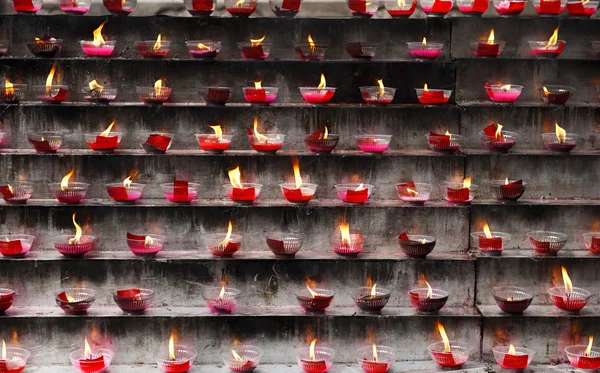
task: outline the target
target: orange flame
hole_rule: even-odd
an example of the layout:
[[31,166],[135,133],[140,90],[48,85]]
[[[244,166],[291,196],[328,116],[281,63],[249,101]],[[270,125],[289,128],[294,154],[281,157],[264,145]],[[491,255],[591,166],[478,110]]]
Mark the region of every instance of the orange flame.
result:
[[232,354],[235,360],[241,362],[243,362],[244,361],[242,357],[233,349],[231,349]]
[[497,123],[497,129],[495,134],[495,138],[498,139],[498,138],[502,138],[502,131],[503,125],[502,125],[499,123]]
[[494,44],[495,36],[493,27],[490,31],[490,32],[487,43],[490,44]]
[[561,266],[562,275],[565,289],[566,294],[572,294],[573,291],[573,287],[572,282],[565,267],[563,266]]
[[301,187],[303,182],[300,174],[300,170],[299,161],[297,157],[293,156],[292,158],[293,168],[295,178],[296,188],[300,188]]
[[349,231],[349,223],[340,223],[339,226],[341,236],[341,240],[342,244],[345,244],[350,245],[351,243],[351,237]]
[[423,37],[422,41],[422,45],[426,46],[427,44],[427,42],[426,37]]
[[228,171],[230,182],[235,188],[243,189],[243,187],[241,183],[241,174],[239,166],[234,169]]
[[321,74],[320,82],[317,88],[321,89],[326,87],[326,80],[324,74]]
[[76,233],[74,237],[68,240],[69,244],[76,244],[80,243],[80,241],[82,234],[82,230],[80,226],[77,223],[75,219],[76,217],[76,213],[73,213],[72,218],[73,223],[76,229]]
[[487,222],[486,222],[483,227],[484,235],[485,233],[486,238],[491,238],[493,237],[491,233]]
[[375,362],[378,361],[377,348],[376,344],[372,344],[373,361]]
[[61,183],[61,190],[64,191],[68,189],[68,182],[70,178],[74,173],[74,169],[72,169],[69,173],[62,178]]
[[585,356],[590,357],[591,355],[591,350],[593,342],[593,334],[589,336],[589,340],[588,345],[585,351]]
[[154,90],[156,95],[160,95],[163,84],[163,83],[162,79],[158,79],[155,83],[154,86]]
[[515,355],[516,354],[516,350],[513,344],[510,344],[509,349],[507,353],[507,354],[511,355]]
[[89,90],[91,91],[95,90],[99,92],[100,93],[103,91],[104,87],[97,82],[96,79],[94,79],[88,83]]
[[544,47],[544,49],[548,49],[556,45],[558,41],[558,34],[559,28],[555,28],[554,32],[550,38],[547,43]]
[[471,185],[472,178],[470,177],[468,177],[464,179],[463,184],[463,188],[465,188],[470,189]]
[[[223,241],[221,241],[219,245],[226,246],[227,246],[231,237],[232,231],[232,223],[230,219],[228,225],[228,230],[226,235]],[[222,294],[224,291],[224,289],[222,289]]]
[[266,37],[266,33],[262,38],[258,39],[250,39],[250,40],[252,47],[256,47],[261,45],[261,44],[264,40]]
[[222,130],[220,126],[221,125],[216,125],[218,126],[209,126],[215,133],[216,138],[217,136],[217,142],[221,141],[222,139],[222,134],[223,136]]
[[6,76],[5,81],[5,95],[10,95],[14,93],[14,87],[13,85],[8,78],[8,76]]
[[116,121],[116,120],[117,119],[113,120],[107,128],[107,129],[102,132],[101,132],[100,136],[107,137],[109,136],[110,132]]
[[566,132],[563,128],[559,126],[557,122],[555,122],[555,130],[556,136],[560,144],[561,143],[565,143],[566,141],[567,135],[566,137]]
[[314,338],[310,344],[309,349],[309,359],[310,361],[314,361],[315,359],[315,351],[314,353],[315,346],[317,342],[318,338]]
[[101,33],[105,23],[102,23],[97,29],[93,31],[93,41],[92,43],[97,47],[99,47],[105,44],[105,41]]
[[307,39],[309,44],[310,48],[313,49],[315,48],[315,44],[310,34],[309,34]]
[[443,340],[444,344],[444,353],[450,353],[451,351],[450,343],[445,330],[444,326],[439,322],[437,324],[437,328]]
[[550,93],[544,85],[543,87],[543,91],[545,96],[548,96]]
[[92,356],[92,351],[89,344],[87,340],[87,337],[85,337],[84,340],[84,356],[87,358]]
[[257,129],[258,127],[258,120],[256,116],[254,119],[253,128],[254,136],[255,136],[257,141],[260,142],[265,142],[268,140],[267,137],[259,133]]
[[176,360],[175,351],[174,337],[172,333],[170,336],[169,343],[169,356],[171,360]]
[[376,298],[377,294],[376,288],[377,284],[376,283],[372,286],[370,294],[370,298],[372,299]]
[[160,50],[162,47],[162,37],[159,33],[156,41],[152,48],[153,52],[155,52],[160,51]]
[[56,69],[56,62],[52,67],[47,78],[46,83],[46,92],[49,96],[50,95],[52,90],[51,89],[52,83]]

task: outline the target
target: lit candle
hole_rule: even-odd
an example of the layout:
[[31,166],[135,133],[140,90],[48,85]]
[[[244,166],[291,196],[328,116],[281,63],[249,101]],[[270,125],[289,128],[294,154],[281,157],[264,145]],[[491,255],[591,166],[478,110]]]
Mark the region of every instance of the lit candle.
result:
[[211,312],[224,313],[229,313],[236,307],[238,298],[241,294],[240,290],[230,287],[226,287],[227,283],[227,277],[224,273],[221,278],[221,287],[212,287],[208,288],[203,291],[203,298],[207,306]]
[[300,168],[298,158],[293,156],[292,159],[294,175],[295,179],[295,183],[288,183],[280,184],[280,188],[285,199],[289,202],[299,204],[303,204],[308,203],[313,196],[316,190],[317,186],[316,184],[304,183],[300,174]]
[[430,353],[434,361],[440,366],[444,368],[454,368],[462,366],[467,361],[469,356],[470,348],[468,344],[454,341],[451,343],[448,338],[443,325],[438,322],[437,324],[437,328],[442,338],[443,342],[435,343],[429,346]]
[[390,2],[385,6],[388,13],[392,18],[400,18],[407,17],[411,16],[416,8],[417,2],[416,0],[396,0],[395,2],[393,1]]
[[549,293],[554,304],[560,309],[573,312],[577,312],[586,306],[592,294],[587,290],[573,287],[572,282],[565,267],[563,265],[561,269],[564,286],[564,288],[560,287],[555,287],[548,290]]
[[367,280],[367,286],[357,288],[352,291],[351,295],[357,308],[365,312],[378,312],[382,310],[388,302],[390,297],[391,292],[387,289],[380,287],[378,287],[376,282],[371,286],[371,277],[369,276]]
[[162,58],[166,56],[169,52],[170,42],[163,40],[162,34],[158,34],[156,41],[138,41],[136,44],[136,48],[137,52],[141,57],[146,58]]
[[88,89],[83,88],[84,97],[87,101],[98,104],[102,104],[106,105],[113,101],[116,97],[118,89],[114,88],[104,85],[99,84],[96,79],[94,79],[88,83]]
[[106,8],[111,14],[118,15],[127,16],[132,13],[138,1],[132,0],[103,0],[103,3]]
[[307,373],[324,373],[333,365],[333,358],[335,354],[335,350],[326,347],[316,346],[318,338],[314,338],[310,344],[309,349],[303,348],[299,349],[296,353],[299,366]]
[[262,185],[254,183],[241,183],[241,174],[239,166],[234,169],[228,171],[230,183],[224,186],[228,196],[232,201],[236,202],[247,203],[251,203],[255,201],[261,191]]
[[450,97],[452,93],[452,90],[436,89],[432,89],[428,87],[427,83],[425,83],[423,89],[417,88],[415,90],[417,95],[418,101],[422,104],[426,105],[439,104],[444,104],[448,102]]
[[473,50],[474,55],[480,57],[496,57],[500,55],[506,42],[495,40],[495,36],[494,29],[491,29],[487,41],[473,42],[472,46],[474,47]]
[[26,253],[30,250],[34,240],[35,236],[24,234],[9,234],[0,236],[0,254],[6,257],[16,257],[14,258],[24,257]]
[[[380,357],[378,352],[379,348],[374,342],[370,347],[371,353],[368,357],[364,356],[360,361],[360,365],[363,370],[367,373],[384,373],[388,371],[391,367],[391,363],[389,358],[390,350],[386,348],[380,352],[384,352],[383,357]],[[393,361],[393,357],[391,360]]]
[[120,202],[132,202],[138,200],[141,196],[144,189],[144,184],[132,183],[132,179],[138,174],[133,172],[133,175],[128,176],[127,178],[123,180],[122,184],[120,183],[107,184],[106,188],[109,196],[114,200]]
[[494,6],[499,15],[508,17],[509,16],[518,16],[524,9],[527,2],[526,0],[493,0]]
[[278,87],[262,87],[262,81],[254,81],[254,87],[244,87],[243,90],[245,100],[250,103],[256,105],[268,105],[276,99],[278,91]]
[[507,243],[511,236],[509,234],[501,232],[490,232],[489,226],[486,221],[483,226],[483,232],[478,232],[472,233],[472,237],[474,237],[477,241],[478,247],[484,255],[497,256],[501,255],[504,248],[504,244]]
[[225,5],[227,10],[232,16],[237,17],[249,17],[255,10],[257,6],[257,0],[228,0]]
[[412,306],[419,312],[428,313],[438,312],[446,304],[449,295],[446,291],[432,288],[422,273],[421,275],[421,282],[428,286],[425,288],[415,288],[410,290],[409,293]]
[[496,287],[492,290],[492,294],[499,308],[506,313],[511,314],[522,314],[530,305],[534,297],[525,289],[512,286],[504,286],[500,287]]
[[240,47],[242,57],[245,59],[250,59],[263,60],[268,58],[269,54],[272,44],[265,42],[266,34],[262,38],[256,39],[250,38],[250,43],[244,42],[238,43],[239,49]]
[[536,0],[532,3],[534,4],[534,8],[537,13],[541,15],[558,15],[563,11],[565,7],[564,3],[560,0]]
[[4,339],[2,339],[2,355],[0,361],[0,371],[10,373],[19,373],[25,368],[27,360],[30,355],[29,351],[20,348],[12,347],[7,347]]
[[182,373],[187,372],[191,367],[193,362],[198,352],[192,347],[178,344],[175,344],[174,335],[171,334],[168,344],[168,356],[166,357],[161,356],[157,360],[158,365],[161,370],[166,373]]
[[162,248],[165,242],[166,238],[165,236],[153,234],[154,235],[142,235],[134,234],[127,232],[126,239],[129,249],[137,256],[146,256],[151,257],[156,255]]
[[[552,58],[556,57],[561,54],[563,50],[566,42],[562,40],[558,40],[558,34],[559,28],[555,28],[554,32],[550,38],[547,42],[543,41],[529,41],[529,45],[532,53],[535,57],[543,57]],[[556,1],[560,4],[560,0]]]
[[66,289],[56,295],[55,301],[60,308],[67,314],[85,314],[95,300],[96,293],[93,289],[77,288],[72,288],[70,289]]
[[[226,234],[221,233],[209,234],[204,235],[205,246],[209,252],[213,255],[226,257],[230,257],[240,249],[242,237],[242,235],[232,234],[233,230],[232,220],[229,220],[228,228]],[[226,278],[224,282],[226,285]]]
[[454,153],[460,149],[463,138],[463,136],[449,133],[449,131],[446,131],[445,134],[430,132],[428,136],[428,145],[431,150],[439,152],[448,153]]
[[361,95],[365,103],[370,104],[382,104],[386,105],[392,102],[396,92],[396,89],[387,87],[384,86],[383,79],[377,80],[378,86],[364,86],[360,88]]
[[526,369],[529,364],[529,356],[528,352],[530,350],[522,348],[516,349],[513,344],[510,344],[507,352],[502,353],[506,347],[504,345],[502,349],[494,348],[493,351],[497,362],[503,369],[516,370],[522,370]]
[[543,86],[542,90],[543,94],[543,98],[544,102],[551,104],[564,105],[569,99],[573,90],[569,87],[565,86],[558,86],[554,85],[552,86]]
[[444,185],[442,189],[445,195],[446,200],[450,202],[457,203],[465,203],[470,202],[474,198],[473,191],[477,190],[477,186],[471,183],[471,177],[466,177],[462,183],[450,182],[444,182]]
[[404,232],[398,236],[399,244],[402,250],[408,257],[415,258],[425,258],[428,254],[432,252],[435,246],[436,242],[436,238],[432,236],[422,235],[408,234]]
[[105,24],[106,23],[102,23],[97,29],[93,31],[93,41],[87,41],[81,40],[81,46],[83,51],[85,55],[89,56],[108,57],[113,53],[115,46],[115,41],[106,41],[102,34],[102,30]]
[[13,0],[13,9],[18,13],[31,14],[35,14],[41,9],[43,2],[42,0],[28,0]]
[[336,89],[337,88],[327,87],[326,79],[324,75],[325,74],[321,74],[320,82],[317,87],[299,87],[299,89],[303,98],[307,103],[316,104],[320,104],[327,103],[331,100],[335,93]]
[[96,237],[82,234],[82,229],[76,221],[76,213],[73,213],[72,220],[74,226],[76,230],[75,236],[65,235],[55,237],[54,244],[56,250],[63,255],[70,257],[77,257],[82,256],[92,250],[94,245],[95,238]]
[[306,287],[296,292],[296,297],[301,307],[307,312],[311,312],[316,313],[325,311],[331,303],[334,296],[334,292],[328,289],[316,288],[316,283],[307,277],[306,282]]
[[147,153],[164,154],[170,148],[172,141],[173,135],[168,133],[158,132],[160,133],[153,133],[149,134],[145,141],[140,145]]
[[330,134],[327,126],[324,126],[324,131],[318,130],[311,134],[305,137],[305,145],[311,152],[319,154],[328,154],[332,152],[338,144],[339,140],[339,134]]
[[232,135],[224,135],[220,125],[215,126],[209,126],[214,132],[214,134],[196,134],[196,138],[199,145],[202,150],[216,153],[220,153],[227,149],[231,143]]
[[363,238],[362,234],[356,233],[350,233],[350,228],[349,223],[345,222],[341,222],[339,225],[339,235],[335,235],[331,241],[331,247],[334,252],[339,255],[347,257],[355,257],[362,251],[363,247]]
[[66,203],[71,204],[79,203],[86,195],[89,184],[80,182],[69,182],[70,178],[74,175],[74,168],[68,174],[63,177],[60,183],[52,183],[48,185],[57,200],[62,203]]
[[525,183],[521,180],[510,180],[507,176],[504,181],[501,180],[492,182],[492,186],[494,187],[494,194],[496,199],[503,201],[515,201],[519,199],[523,194],[525,190]]
[[258,132],[258,118],[255,116],[252,128],[248,128],[248,137],[250,144],[253,148],[255,150],[259,152],[270,153],[274,153],[278,151],[282,146],[285,135],[277,134],[262,134]]
[[219,53],[221,49],[221,41],[199,40],[201,41],[186,41],[186,45],[188,49],[188,53],[191,57],[201,59],[214,59]]
[[591,17],[596,11],[598,7],[598,1],[588,0],[572,0],[566,2],[566,8],[570,16],[585,17]]
[[104,371],[110,365],[112,356],[112,352],[106,356],[102,351],[93,352],[87,340],[87,337],[85,337],[84,342],[84,347],[83,354],[81,354],[81,351],[77,351],[81,357],[77,360],[72,360],[75,367],[81,372],[87,373],[98,372]]
[[483,129],[480,135],[482,142],[486,149],[493,152],[499,152],[503,153],[507,152],[516,144],[516,140],[518,136],[516,132],[503,131],[504,126],[499,123],[492,123]]
[[508,103],[516,101],[519,97],[524,87],[520,85],[508,84],[498,84],[490,85],[487,81],[485,86],[488,96],[492,101]]
[[229,369],[234,372],[242,373],[246,373],[254,371],[258,364],[256,363],[248,357],[244,356],[243,358],[236,350],[237,346],[233,346],[230,350],[233,358],[233,361],[230,360],[226,361]]
[[121,132],[111,132],[112,129],[116,122],[116,119],[114,119],[107,128],[103,131],[99,133],[95,132],[85,134],[85,138],[88,145],[91,149],[95,151],[106,152],[113,152],[117,148],[120,143],[122,134]]
[[374,187],[373,185],[361,183],[351,183],[347,184],[335,184],[334,186],[337,195],[343,202],[348,203],[364,203],[371,196],[371,192]]
[[295,50],[298,56],[301,60],[316,61],[322,60],[327,49],[327,45],[321,44],[316,44],[312,38],[313,37],[309,34],[307,38],[307,43],[299,43],[295,44]]
[[568,153],[576,147],[578,135],[577,134],[567,133],[566,130],[559,126],[557,122],[555,122],[555,132],[551,133],[543,133],[542,136],[545,146],[549,151]]
[[155,82],[153,87],[137,87],[137,92],[139,97],[143,102],[147,104],[151,104],[160,105],[164,103],[169,99],[171,92],[171,88],[167,87],[165,83],[162,78],[155,81]]
[[593,347],[593,335],[589,335],[587,348],[585,345],[578,345],[566,347],[565,351],[570,362],[575,368],[593,371],[600,368],[600,353],[598,348]]
[[56,62],[52,67],[47,77],[45,86],[41,86],[33,87],[39,92],[38,99],[44,102],[56,104],[60,103],[65,100],[68,94],[68,86],[62,85],[52,84],[56,70]]

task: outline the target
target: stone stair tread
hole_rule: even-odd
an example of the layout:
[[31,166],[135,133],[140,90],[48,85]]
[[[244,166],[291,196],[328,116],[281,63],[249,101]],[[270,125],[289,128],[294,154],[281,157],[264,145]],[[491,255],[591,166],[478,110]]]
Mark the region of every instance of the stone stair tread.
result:
[[533,155],[538,156],[560,156],[564,157],[581,156],[596,156],[600,155],[600,150],[574,150],[567,154],[563,153],[555,152],[551,152],[546,149],[516,149],[511,151],[507,153],[492,153],[485,149],[479,148],[461,148],[460,152],[468,155],[505,157],[508,156],[529,156]]
[[[437,314],[421,314],[411,307],[386,307],[378,314],[362,313],[352,306],[330,306],[324,314],[312,314],[304,312],[299,306],[274,307],[270,306],[240,306],[236,308],[229,314],[212,313],[206,306],[199,304],[198,306],[188,307],[150,307],[144,313],[132,315],[126,314],[116,306],[105,306],[91,307],[85,315],[73,315],[65,314],[59,307],[11,307],[4,316],[0,316],[0,320],[14,318],[58,318],[71,317],[75,318],[120,317],[132,317],[155,318],[166,317],[171,318],[176,317],[181,318],[244,317],[335,317],[404,318],[424,317],[429,318],[448,317],[479,318],[481,314],[473,307],[445,307]],[[199,298],[198,303],[203,301]]]
[[483,317],[526,318],[598,318],[600,314],[600,306],[587,304],[587,306],[577,313],[570,313],[559,309],[553,305],[532,305],[521,315],[510,315],[503,312],[495,305],[478,305],[477,307],[483,316]]
[[[553,108],[551,105],[547,104],[542,101],[520,101],[512,103],[506,103],[494,102],[487,100],[481,101],[477,101],[472,100],[468,101],[457,101],[455,105],[462,107],[530,107]],[[600,107],[600,103],[596,102],[569,101],[568,104],[564,105],[565,108],[574,107],[589,107],[591,108]],[[530,58],[521,58],[521,60],[534,60],[536,59]],[[583,59],[572,59],[579,61]],[[516,58],[510,58],[510,60],[514,60]],[[478,60],[482,60],[479,57]]]
[[558,198],[547,198],[543,199],[539,198],[534,199],[522,198],[516,203],[509,204],[500,202],[495,199],[482,199],[476,198],[471,203],[471,205],[494,205],[512,208],[519,206],[600,206],[600,199],[582,198],[570,198],[566,199]]
[[480,254],[480,252],[476,254],[478,259],[502,260],[503,259],[519,259],[528,258],[536,261],[543,260],[559,260],[567,258],[582,259],[600,259],[600,255],[594,254],[585,249],[577,250],[561,250],[558,254],[553,256],[549,255],[541,255],[537,254],[531,249],[505,249],[502,253],[502,255],[497,257]]

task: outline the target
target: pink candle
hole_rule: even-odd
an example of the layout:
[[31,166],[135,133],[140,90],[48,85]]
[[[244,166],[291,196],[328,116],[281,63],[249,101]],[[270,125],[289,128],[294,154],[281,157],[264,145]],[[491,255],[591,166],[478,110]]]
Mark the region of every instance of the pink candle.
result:
[[85,55],[89,56],[108,57],[113,53],[114,49],[114,41],[111,46],[111,44],[105,44],[100,46],[96,46],[90,41],[82,41],[82,49]]

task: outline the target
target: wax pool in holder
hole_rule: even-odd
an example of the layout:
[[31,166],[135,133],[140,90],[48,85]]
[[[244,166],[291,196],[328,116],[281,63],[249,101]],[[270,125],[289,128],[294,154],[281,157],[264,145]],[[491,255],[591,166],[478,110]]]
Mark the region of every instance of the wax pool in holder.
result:
[[475,41],[469,42],[474,55],[480,57],[495,57],[499,56],[502,52],[505,46],[505,41],[495,40],[495,36],[494,29],[491,29],[488,39],[484,41]]
[[315,288],[316,284],[309,279],[307,279],[305,288],[302,288],[295,293],[299,305],[307,312],[316,313],[324,312],[328,308],[331,303],[335,293],[332,290],[320,288]]
[[396,190],[399,197],[402,201],[412,204],[417,205],[422,205],[429,200],[432,190],[432,185],[427,183],[416,183],[413,181],[408,182],[400,183],[396,185]]
[[270,51],[272,47],[272,43],[264,41],[266,34],[262,38],[256,39],[250,38],[250,42],[239,42],[238,45],[243,59],[262,60],[268,58]]
[[466,15],[472,15],[479,16],[486,12],[488,8],[489,4],[489,0],[456,0],[457,5],[460,12]]
[[491,85],[486,82],[485,87],[487,93],[489,98],[494,102],[511,103],[516,101],[519,97],[524,87],[522,85],[506,84],[495,84]]
[[94,351],[91,348],[85,336],[84,345],[84,349],[78,349],[71,352],[70,357],[71,362],[74,368],[81,373],[98,373],[106,371],[111,363],[114,353],[110,350],[105,348],[101,348]]
[[550,16],[559,15],[564,9],[568,0],[533,0],[534,11],[540,15]]
[[254,118],[253,128],[248,128],[248,138],[249,142],[253,149],[258,152],[265,153],[274,153],[278,151],[282,146],[285,135],[279,134],[262,134],[258,132],[258,118]]
[[242,89],[245,100],[249,103],[255,105],[268,105],[276,99],[278,91],[278,87],[262,87],[262,81],[254,81],[254,87],[243,87]]
[[84,99],[91,103],[107,105],[115,99],[117,95],[118,89],[111,87],[107,85],[100,85],[95,78],[88,83],[88,88],[82,88],[82,92],[84,96]]
[[546,231],[534,231],[527,233],[529,240],[531,248],[538,254],[543,255],[556,255],[565,245],[567,241],[567,235],[562,233]]
[[262,184],[254,183],[241,183],[241,172],[240,172],[239,166],[234,169],[228,171],[230,183],[223,185],[227,195],[232,201],[240,203],[253,203],[259,195],[262,188]]
[[397,351],[391,347],[373,344],[371,346],[367,346],[357,349],[356,354],[356,358],[359,365],[365,373],[385,373],[391,368],[396,359]]
[[508,152],[516,143],[519,135],[515,132],[503,131],[503,126],[499,123],[493,123],[486,127],[485,127],[483,131],[479,133],[482,142],[484,146],[488,151],[502,153]]
[[299,12],[301,7],[302,0],[270,0],[269,2],[272,10],[277,17],[287,18],[291,18],[296,16]]
[[191,183],[187,181],[183,180],[176,180],[171,183],[165,183],[160,185],[164,195],[167,200],[171,202],[180,203],[189,203],[197,197],[200,184],[195,183]]
[[490,232],[489,225],[485,222],[483,228],[483,232],[472,232],[471,236],[480,251],[483,255],[494,256],[500,256],[505,246],[511,240],[511,235],[507,233],[501,232]]
[[378,86],[365,86],[359,87],[361,94],[363,99],[366,104],[384,104],[382,105],[390,104],[393,100],[396,92],[396,88],[385,87],[383,83],[383,79],[377,80]]
[[95,238],[94,236],[87,235],[83,235],[81,227],[76,223],[76,214],[73,212],[72,219],[73,225],[75,226],[76,232],[75,236],[65,234],[54,237],[54,246],[57,251],[63,255],[69,257],[79,257],[84,255],[93,249]]
[[562,40],[558,40],[558,27],[554,31],[554,32],[548,41],[528,41],[532,54],[536,57],[543,58],[554,58],[561,54],[564,48],[566,42]]
[[586,306],[591,296],[591,292],[585,289],[573,287],[571,280],[565,267],[561,267],[562,277],[563,277],[564,287],[559,286],[548,289],[548,292],[553,303],[560,309],[572,312],[577,312]]
[[454,4],[454,0],[419,0],[419,3],[423,11],[429,16],[443,16],[450,12]]
[[446,291],[438,289],[433,289],[426,280],[424,275],[421,274],[422,281],[426,284],[427,288],[414,288],[409,291],[410,300],[412,305],[418,312],[425,313],[434,313],[439,311],[446,304],[449,295]]
[[521,180],[509,180],[508,177],[503,180],[492,180],[491,183],[492,192],[495,198],[500,201],[505,202],[516,202],[523,194],[525,190],[526,183]]
[[254,371],[259,364],[263,354],[264,353],[262,349],[256,346],[250,345],[232,345],[228,351],[223,352],[222,356],[224,363],[232,372],[241,373],[248,373]]
[[185,0],[184,3],[189,13],[193,16],[203,17],[207,17],[211,15],[214,10],[214,6],[215,0]]
[[266,239],[267,246],[276,257],[294,257],[296,253],[300,250],[304,240],[304,234],[300,233],[286,232],[271,232],[267,234]]
[[462,142],[464,138],[462,135],[452,134],[448,131],[444,134],[442,134],[431,132],[426,136],[428,140],[428,145],[430,149],[437,152],[446,153],[454,153],[460,149]]
[[330,245],[333,251],[337,254],[341,256],[348,257],[355,257],[362,251],[363,247],[363,238],[362,234],[358,233],[350,233],[350,228],[349,223],[343,222],[339,224],[339,234],[334,234],[330,241]]
[[412,258],[419,258],[424,259],[428,254],[432,252],[434,248],[436,243],[436,237],[426,235],[410,234],[404,232],[398,236],[399,245],[404,254]]
[[105,40],[102,34],[102,30],[105,24],[106,23],[102,23],[97,29],[93,31],[93,40],[89,41],[81,40],[80,44],[83,51],[86,56],[109,57],[113,52],[115,47],[116,41],[112,40],[112,41]]
[[426,36],[425,38],[424,36],[421,42],[409,42],[407,43],[410,54],[414,57],[418,59],[422,59],[431,60],[437,58],[440,54],[442,50],[444,45],[443,43],[427,42]]
[[120,143],[122,136],[122,132],[111,132],[116,120],[113,120],[108,127],[104,131],[100,132],[85,133],[85,138],[86,142],[91,149],[95,151],[104,152],[113,152],[117,148]]
[[361,149],[360,150],[366,153],[382,153],[386,151],[391,141],[392,135],[374,134],[366,134],[364,135],[356,135],[355,138],[357,142],[357,146]]
[[113,299],[119,308],[126,313],[140,313],[144,311],[149,307],[154,296],[154,291],[150,289],[136,288],[128,288],[126,289],[118,289],[113,295]]
[[5,288],[0,288],[0,313],[3,313],[11,307],[13,303],[15,293],[13,290]]
[[475,198],[475,193],[478,189],[478,185],[471,183],[471,177],[467,177],[462,182],[444,181],[441,186],[441,191],[443,196],[445,200],[451,203],[469,203]]
[[600,368],[600,349],[596,347],[593,347],[593,335],[590,335],[588,339],[588,345],[576,345],[565,347],[564,350],[571,365],[578,369],[589,371],[594,371]]
[[415,90],[418,100],[422,104],[426,105],[443,104],[447,103],[452,94],[452,90],[436,89],[430,89],[425,82],[423,89],[417,88]]
[[595,254],[599,254],[600,252],[600,232],[590,232],[582,234],[582,236],[585,246],[591,253]]
[[13,0],[13,8],[17,13],[26,14],[34,14],[38,12],[41,8],[43,4],[43,0]]
[[571,16],[582,17],[591,17],[596,11],[600,3],[599,1],[587,0],[570,0],[572,1],[567,1],[566,6],[567,11]]
[[132,176],[128,176],[122,183],[117,183],[107,184],[106,186],[109,197],[115,201],[120,202],[133,202],[139,199],[143,192],[145,186],[144,184],[134,183],[132,181]]
[[301,347],[296,350],[296,354],[297,362],[304,372],[309,373],[324,373],[332,366],[335,355],[335,350],[330,348],[320,346],[316,346],[318,338],[315,338],[310,344],[309,348]]
[[212,134],[196,134],[196,139],[201,149],[205,151],[216,153],[221,153],[228,148],[231,143],[233,135],[223,134],[221,127],[218,125],[216,126],[208,126],[216,133]]
[[295,180],[295,183],[287,183],[279,184],[284,197],[288,202],[298,204],[305,204],[309,202],[314,195],[318,184],[304,183],[300,174],[299,162],[297,157],[292,157],[293,168]]
[[519,15],[524,9],[527,2],[526,0],[493,0],[494,7],[497,12],[500,16],[509,17],[515,17]]
[[52,84],[56,70],[56,63],[52,67],[46,80],[46,84],[32,87],[37,96],[38,99],[45,103],[58,104],[65,100],[68,94],[68,85]]
[[555,126],[555,132],[543,133],[542,136],[545,146],[548,150],[556,152],[568,153],[576,147],[577,140],[579,136],[578,134],[568,133],[561,127],[560,127],[556,121]]
[[2,354],[0,357],[0,372],[7,373],[18,373],[24,370],[26,366],[27,362],[31,355],[31,353],[27,350],[22,348],[11,346],[7,346],[4,339],[2,339]]
[[205,288],[202,293],[202,296],[207,306],[211,312],[220,313],[229,313],[237,306],[237,302],[241,294],[241,290],[225,286],[226,284],[226,278],[224,278],[223,283],[221,287],[213,287]]
[[32,235],[22,234],[10,234],[6,235],[0,235],[0,254],[5,257],[11,257],[15,258],[24,257],[25,255],[31,248],[36,237]]
[[200,88],[200,98],[208,105],[223,106],[229,101],[232,89],[231,87],[224,87],[213,86],[209,87],[204,87]]
[[27,90],[28,84],[13,84],[6,75],[4,85],[0,87],[0,103],[15,104],[17,103],[25,97],[25,93]]
[[314,42],[310,34],[309,33],[306,43],[301,42],[294,45],[295,50],[298,56],[301,60],[316,61],[322,60],[327,50],[328,46],[325,44],[318,44]]
[[348,6],[353,16],[368,18],[371,18],[376,12],[379,7],[379,3],[375,1],[361,0],[347,0]]
[[521,371],[527,368],[531,362],[535,353],[535,351],[531,349],[520,347],[515,348],[513,344],[509,346],[497,346],[492,349],[497,364],[504,369],[516,371]]
[[174,336],[171,334],[168,345],[168,348],[161,348],[157,353],[157,363],[161,371],[168,373],[183,373],[188,371],[191,367],[197,355],[197,350],[190,346],[179,344],[175,344]]
[[303,98],[307,103],[316,104],[321,104],[328,103],[332,98],[336,92],[336,88],[326,86],[326,80],[324,74],[321,74],[320,84],[316,87],[299,87],[300,92]]
[[162,34],[158,34],[157,39],[155,40],[140,41],[136,42],[136,50],[139,55],[144,58],[154,58],[156,59],[165,57],[169,53],[170,41],[166,41],[162,39]]
[[59,5],[62,11],[68,14],[79,15],[83,15],[89,11],[91,4],[92,0],[60,0]]
[[203,40],[195,40],[193,41],[186,41],[186,46],[188,50],[188,54],[193,58],[200,59],[213,59],[220,53],[221,49],[221,41]]
[[548,85],[542,87],[543,99],[545,103],[552,104],[563,105],[567,102],[574,91],[574,88],[568,86],[554,85]]
[[4,185],[0,185],[0,192],[4,201],[9,204],[22,204],[26,203],[28,199],[32,196],[34,190],[33,188],[34,184],[30,182],[24,181],[15,181]]
[[147,256],[151,257],[156,255],[162,248],[165,242],[166,238],[164,235],[158,235],[154,234],[142,235],[134,234],[127,232],[126,240],[129,248],[136,256]]
[[510,314],[522,314],[530,305],[534,297],[532,294],[525,289],[514,286],[502,286],[493,288],[492,294],[498,307],[504,312]]
[[48,184],[49,188],[55,197],[60,203],[75,204],[80,202],[86,196],[89,184],[80,182],[69,182],[69,180],[74,173],[74,169],[62,178],[61,183],[52,183]]
[[345,45],[346,50],[349,55],[353,58],[358,59],[364,59],[368,60],[372,59],[375,55],[376,50],[376,46],[372,44],[361,42],[350,42]]
[[305,137],[305,145],[311,152],[321,154],[328,154],[332,152],[338,144],[339,140],[339,134],[330,134],[327,127],[325,125],[324,132],[318,130],[311,134]]
[[103,3],[106,8],[111,14],[119,16],[127,16],[132,13],[135,8],[137,4],[137,0],[103,0]]
[[63,40],[54,38],[48,35],[44,34],[41,38],[36,37],[32,40],[27,40],[27,46],[30,51],[34,56],[41,57],[53,57],[59,53],[63,45]]
[[153,133],[142,135],[142,142],[141,146],[147,153],[158,154],[164,154],[171,146],[174,135],[170,133],[160,132]]
[[458,368],[467,362],[472,347],[466,342],[449,340],[447,336],[443,325],[438,322],[437,324],[437,328],[443,340],[442,342],[438,342],[430,345],[428,349],[434,362],[443,368]]
[[203,235],[203,240],[206,248],[212,255],[224,257],[230,257],[240,249],[242,239],[242,235],[232,234],[233,229],[231,219],[228,225],[227,233],[215,233]]
[[62,290],[56,294],[55,301],[58,306],[67,314],[85,314],[95,301],[96,297],[96,293],[93,289],[79,288],[69,288]]
[[417,0],[389,0],[385,2],[385,8],[389,15],[393,18],[406,18],[411,16],[414,12],[417,4]]
[[372,190],[374,186],[370,184],[358,183],[349,183],[345,184],[335,184],[334,187],[337,195],[343,202],[348,203],[364,203],[370,197]]
[[355,306],[362,311],[367,312],[379,312],[385,307],[389,300],[391,292],[387,289],[380,287],[379,288],[376,283],[371,286],[365,286],[354,289],[351,293],[351,297],[353,298]]
[[234,17],[249,17],[256,9],[258,0],[225,0],[225,6],[227,11]]
[[137,86],[136,89],[138,96],[145,104],[156,105],[160,105],[166,102],[169,98],[171,93],[171,89],[164,84],[163,79],[159,79],[155,82],[153,87],[141,86]]
[[55,132],[41,132],[39,133],[34,133],[27,135],[27,139],[37,153],[54,153],[61,147],[63,142],[63,138],[62,134]]

